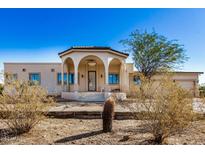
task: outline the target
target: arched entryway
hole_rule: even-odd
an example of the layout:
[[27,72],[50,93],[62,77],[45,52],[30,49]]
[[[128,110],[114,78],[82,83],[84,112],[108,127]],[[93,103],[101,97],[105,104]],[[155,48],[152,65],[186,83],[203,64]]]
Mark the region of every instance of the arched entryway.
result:
[[78,90],[82,92],[87,91],[96,91],[101,92],[99,91],[104,91],[105,87],[105,67],[103,61],[98,57],[93,55],[89,55],[81,59],[79,64],[78,67]]
[[64,71],[63,77],[61,76],[63,83],[64,91],[68,91],[70,92],[74,91],[74,69],[75,71],[74,62],[72,59],[73,58],[68,57],[64,62],[64,69],[63,73]]
[[110,61],[108,69],[108,79],[109,87],[109,91],[116,92],[122,91],[121,90],[121,66],[122,64],[120,60],[116,58],[114,58]]

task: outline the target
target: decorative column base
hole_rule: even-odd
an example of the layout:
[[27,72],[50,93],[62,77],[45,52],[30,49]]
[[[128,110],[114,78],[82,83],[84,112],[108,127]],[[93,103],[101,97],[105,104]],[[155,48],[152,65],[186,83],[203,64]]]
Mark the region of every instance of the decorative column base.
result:
[[78,92],[79,91],[78,86],[78,84],[74,84],[74,92]]
[[110,89],[109,84],[106,84],[105,87],[105,92],[110,92]]

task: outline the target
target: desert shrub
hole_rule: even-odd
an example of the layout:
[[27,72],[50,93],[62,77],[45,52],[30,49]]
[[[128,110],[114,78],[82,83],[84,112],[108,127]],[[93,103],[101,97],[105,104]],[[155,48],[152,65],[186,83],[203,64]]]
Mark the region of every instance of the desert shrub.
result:
[[[188,127],[193,119],[194,115],[192,107],[192,102],[193,100],[190,92],[182,88],[172,81],[171,76],[165,75],[161,80],[157,82],[146,78],[141,76],[142,81],[136,92],[136,97],[135,101],[131,104],[127,104],[131,111],[136,112],[134,117],[137,119],[147,119],[142,121],[144,123],[145,129],[152,133],[154,137],[154,143],[159,144],[165,143],[167,137],[174,134],[182,131]],[[137,114],[138,111],[141,114]]]
[[0,97],[0,102],[1,118],[7,118],[4,121],[10,129],[14,132],[18,134],[25,133],[35,126],[38,122],[44,118],[44,113],[49,105],[49,103],[52,103],[52,99],[48,98],[47,96],[47,92],[41,87],[37,85],[32,85],[28,82],[13,81],[11,82],[7,82],[7,83],[1,96]]
[[0,84],[0,95],[2,95],[3,91],[3,86],[4,85]]
[[103,131],[106,132],[111,132],[112,130],[112,124],[114,116],[114,110],[115,102],[114,98],[110,97],[111,98],[108,98],[105,102],[103,110],[103,116],[102,114],[103,118],[102,116],[103,120]]

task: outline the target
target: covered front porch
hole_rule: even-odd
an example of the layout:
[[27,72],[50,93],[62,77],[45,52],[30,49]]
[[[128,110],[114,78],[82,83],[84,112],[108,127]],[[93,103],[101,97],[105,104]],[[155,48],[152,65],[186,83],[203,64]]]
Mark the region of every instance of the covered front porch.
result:
[[84,101],[104,101],[111,93],[115,93],[120,94],[122,98],[126,97],[126,90],[125,86],[127,77],[126,76],[126,70],[125,57],[119,56],[120,55],[111,54],[104,52],[79,51],[77,52],[72,52],[61,56],[62,62],[61,81],[62,88],[62,92],[61,96],[66,99]]

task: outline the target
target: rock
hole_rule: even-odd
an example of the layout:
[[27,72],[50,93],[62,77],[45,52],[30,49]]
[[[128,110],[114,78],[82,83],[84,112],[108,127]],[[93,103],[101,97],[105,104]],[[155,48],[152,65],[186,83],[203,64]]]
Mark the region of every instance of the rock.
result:
[[127,135],[122,137],[124,138],[120,140],[118,141],[120,142],[124,142],[129,140],[131,138]]

